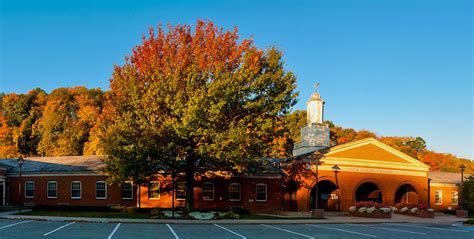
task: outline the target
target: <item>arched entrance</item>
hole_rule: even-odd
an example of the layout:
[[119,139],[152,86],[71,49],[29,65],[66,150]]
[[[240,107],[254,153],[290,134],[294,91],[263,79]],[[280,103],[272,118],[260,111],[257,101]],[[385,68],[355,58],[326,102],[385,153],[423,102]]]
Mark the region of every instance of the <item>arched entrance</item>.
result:
[[419,199],[418,194],[415,188],[410,184],[402,184],[397,190],[395,194],[394,202],[397,203],[405,203],[412,204],[419,203]]
[[376,202],[381,203],[383,202],[382,193],[380,189],[375,183],[371,182],[365,182],[358,186],[358,187],[355,193],[356,201],[356,202],[365,201],[372,201]]
[[[339,189],[336,184],[328,180],[318,181],[318,199],[317,201],[319,209],[323,209],[326,211],[340,211],[340,193]],[[310,198],[310,208],[312,209],[316,208],[316,185],[311,189]]]

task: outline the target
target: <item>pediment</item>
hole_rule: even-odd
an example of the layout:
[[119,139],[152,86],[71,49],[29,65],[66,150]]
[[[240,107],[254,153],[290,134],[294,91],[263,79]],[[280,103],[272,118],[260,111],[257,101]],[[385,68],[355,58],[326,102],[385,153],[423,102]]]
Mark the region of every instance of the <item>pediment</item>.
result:
[[341,162],[348,161],[355,161],[360,162],[361,166],[363,166],[365,162],[372,165],[379,163],[382,168],[385,165],[406,165],[412,167],[416,167],[424,170],[429,168],[427,165],[377,140],[372,138],[368,138],[331,148],[325,155],[326,158]]

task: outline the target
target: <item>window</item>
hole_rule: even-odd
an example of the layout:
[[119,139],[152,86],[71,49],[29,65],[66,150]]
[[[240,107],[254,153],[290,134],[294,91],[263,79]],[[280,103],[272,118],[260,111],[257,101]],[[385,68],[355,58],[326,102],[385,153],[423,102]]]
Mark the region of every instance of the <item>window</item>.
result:
[[57,198],[57,182],[55,181],[48,181],[47,184],[47,197],[50,198]]
[[160,183],[157,181],[150,181],[148,187],[148,198],[151,199],[159,199],[160,197]]
[[176,199],[179,200],[185,200],[186,198],[186,186],[185,182],[180,182],[176,183]]
[[25,182],[25,198],[34,198],[34,182],[32,181],[29,181]]
[[454,205],[458,205],[458,192],[456,191],[452,191],[451,194],[451,204]]
[[267,201],[267,184],[259,183],[257,184],[256,185],[256,201],[264,202]]
[[442,191],[440,190],[436,190],[435,193],[435,205],[442,205]]
[[133,183],[130,181],[126,182],[125,181],[122,185],[122,199],[133,199]]
[[75,181],[71,182],[71,198],[74,199],[80,199],[81,197],[81,182],[79,181]]
[[230,183],[229,188],[229,200],[232,201],[240,201],[241,199],[241,190],[240,183]]
[[96,184],[96,199],[106,199],[107,197],[107,186],[105,181],[97,181]]
[[204,182],[202,186],[202,190],[203,200],[207,201],[211,201],[214,200],[214,184],[210,182]]

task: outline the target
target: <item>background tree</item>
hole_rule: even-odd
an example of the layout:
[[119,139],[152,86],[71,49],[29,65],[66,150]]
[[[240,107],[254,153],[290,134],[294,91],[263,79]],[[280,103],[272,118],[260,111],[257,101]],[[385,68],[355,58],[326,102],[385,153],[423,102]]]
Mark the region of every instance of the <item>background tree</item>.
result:
[[[166,34],[160,25],[156,35],[152,28],[148,36],[143,38],[143,43],[133,49],[133,53],[123,66],[116,66],[111,81],[111,110],[113,119],[108,131],[111,135],[106,137],[124,149],[139,148],[140,153],[129,158],[141,165],[146,159],[157,163],[151,163],[163,167],[178,152],[183,161],[186,185],[186,205],[190,210],[194,207],[193,191],[195,175],[218,168],[236,173],[245,173],[246,164],[257,158],[265,156],[266,148],[276,138],[275,129],[279,127],[280,117],[287,114],[296,101],[295,86],[295,78],[293,74],[284,70],[280,52],[273,48],[263,51],[256,48],[249,38],[238,42],[237,28],[232,31],[224,31],[208,21],[198,21],[194,30],[188,25],[169,26]],[[113,148],[106,151],[112,157],[108,162],[113,174],[122,172],[127,160]],[[117,128],[124,130],[122,136],[110,131]],[[155,140],[141,143],[141,137]],[[127,132],[133,121],[133,132]],[[127,134],[127,139],[119,140]]]

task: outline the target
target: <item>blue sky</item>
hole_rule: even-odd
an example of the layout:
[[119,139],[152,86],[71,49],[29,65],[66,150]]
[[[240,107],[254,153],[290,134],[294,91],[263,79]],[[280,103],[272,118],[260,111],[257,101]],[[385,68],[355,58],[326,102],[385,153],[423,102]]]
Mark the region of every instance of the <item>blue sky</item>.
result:
[[0,92],[26,92],[36,86],[49,91],[55,88],[82,85],[107,89],[114,64],[122,64],[132,48],[140,43],[142,34],[147,33],[147,28],[159,24],[194,24],[197,19],[208,19],[227,29],[238,26],[242,37],[253,37],[257,46],[264,49],[273,45],[283,51],[286,68],[297,75],[300,100],[294,109],[303,109],[315,82],[320,82],[320,93],[326,101],[325,118],[341,126],[374,131],[379,135],[420,136],[427,140],[429,148],[473,159],[473,66],[472,55],[473,7],[470,0],[368,0],[270,1],[114,1],[21,1],[0,0]]

